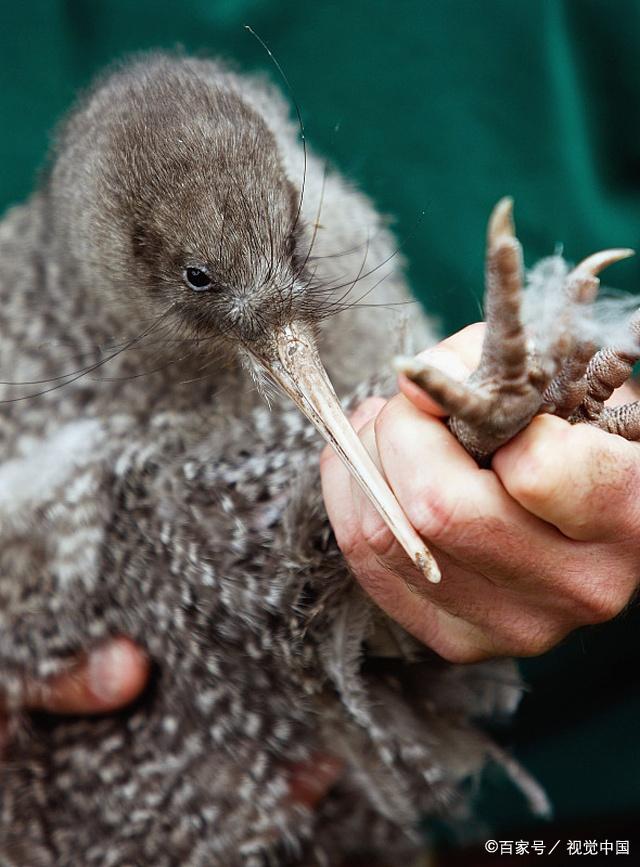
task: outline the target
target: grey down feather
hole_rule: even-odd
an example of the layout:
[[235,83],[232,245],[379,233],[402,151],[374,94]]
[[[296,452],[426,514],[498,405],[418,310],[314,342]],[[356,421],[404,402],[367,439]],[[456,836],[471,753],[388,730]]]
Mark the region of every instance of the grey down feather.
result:
[[[50,173],[28,202],[9,211],[0,225],[0,682],[9,711],[10,741],[0,772],[0,863],[6,867],[193,867],[279,865],[334,865],[355,854],[402,864],[421,849],[416,826],[421,817],[465,812],[464,783],[497,758],[543,810],[545,799],[515,764],[492,745],[477,720],[511,714],[517,703],[521,685],[513,662],[505,660],[467,666],[446,665],[387,620],[360,591],[335,542],[320,495],[318,457],[322,444],[316,431],[285,398],[271,393],[268,406],[241,359],[224,357],[206,366],[167,331],[135,341],[147,323],[104,292],[83,270],[91,253],[78,233],[63,234],[64,207],[81,214],[83,185],[73,203],[65,177],[81,160],[64,127]],[[367,305],[346,306],[318,324],[321,354],[346,406],[371,393],[386,393],[398,319],[392,309],[367,306],[405,301],[409,298],[391,234],[366,198],[309,153],[298,243],[308,248],[322,198],[320,228],[313,239],[315,278],[327,286],[362,273],[356,295],[368,294]],[[153,662],[152,682],[134,706],[106,718],[57,718],[23,711],[25,678],[46,678],[69,669],[78,653],[121,633],[144,647]],[[172,77],[186,90],[231,85],[269,133],[290,183],[300,185],[303,153],[282,96],[261,80],[239,76],[210,61],[189,61],[157,55],[144,59],[146,74]],[[329,753],[344,761],[344,774],[313,812],[288,798],[288,767]],[[106,124],[108,87],[135,87],[141,68],[133,63],[97,85],[72,116],[79,125],[97,105]],[[429,325],[413,306],[409,329],[416,349],[433,340]],[[363,254],[372,266],[384,261],[386,280],[362,267]],[[381,646],[396,648],[393,661],[380,656]]]

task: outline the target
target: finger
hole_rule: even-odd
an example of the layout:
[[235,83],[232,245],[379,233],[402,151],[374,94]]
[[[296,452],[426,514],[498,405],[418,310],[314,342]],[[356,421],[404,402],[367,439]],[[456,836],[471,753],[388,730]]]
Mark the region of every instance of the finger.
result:
[[479,364],[484,336],[486,329],[486,323],[478,322],[467,326],[439,343],[436,347],[426,350],[418,356],[422,359],[427,354],[440,349],[446,350],[456,355],[470,374]]
[[637,401],[640,395],[637,388],[633,382],[629,381],[619,388],[614,391],[609,399],[604,404],[611,407],[619,406]]
[[350,415],[350,423],[357,432],[370,420],[376,417],[387,402],[384,398],[376,396],[372,396],[363,401]]
[[134,699],[144,687],[149,673],[149,661],[143,652],[132,642],[125,638],[117,638],[92,652],[78,663],[76,668],[43,684],[37,683],[29,684],[27,691],[29,707],[54,713],[73,714],[87,714],[104,713],[120,708]]
[[[376,553],[382,566],[404,581],[412,592],[426,596],[429,600],[458,618],[463,618],[470,623],[489,625],[496,622],[494,615],[504,607],[503,593],[492,581],[481,574],[476,574],[451,556],[447,551],[438,552],[439,563],[446,572],[446,581],[434,591],[409,561],[375,508],[361,492],[357,484],[352,480],[352,498],[361,533],[368,546]],[[382,473],[384,469],[377,449],[375,419],[371,419],[359,432],[360,439]]]
[[[423,601],[414,596],[405,582],[389,572],[388,568],[378,558],[377,540],[368,538],[361,528],[362,493],[354,489],[350,473],[337,457],[325,449],[321,469],[322,491],[326,508],[338,545],[357,578],[375,602],[392,617],[410,631],[412,623],[420,625],[421,629],[414,632],[421,640],[425,640],[425,619],[422,613]],[[385,539],[381,554],[388,554],[389,543]]]
[[417,639],[451,662],[470,662],[488,658],[494,655],[494,649],[481,630],[447,611],[438,609],[437,605],[416,591],[415,586],[425,581],[401,550],[395,548],[395,539],[385,551],[386,542],[381,542],[379,537],[372,542],[362,531],[349,475],[346,469],[334,462],[331,467],[331,481],[336,496],[325,497],[328,513],[339,545],[360,585],[378,607]]
[[482,571],[493,569],[496,579],[513,580],[513,573],[501,567],[515,560],[522,564],[522,576],[533,576],[550,569],[554,561],[547,555],[553,548],[553,558],[557,557],[556,543],[564,548],[571,548],[559,532],[530,514],[509,496],[494,473],[480,468],[442,422],[418,411],[401,395],[388,402],[375,420],[377,447],[387,479],[415,528],[425,539],[468,566],[475,565]]
[[[439,369],[458,381],[465,381],[479,363],[485,327],[485,323],[476,323],[465,328],[433,347],[418,354],[418,358]],[[427,393],[401,373],[398,380],[400,390],[419,410],[438,416],[448,415]]]
[[[535,656],[546,651],[556,644],[576,625],[559,615],[523,605],[522,600],[508,597],[504,591],[487,585],[488,594],[475,592],[480,582],[467,573],[468,583],[456,596],[471,613],[469,617],[455,613],[455,605],[442,605],[442,598],[431,599],[414,590],[410,582],[402,579],[401,574],[367,550],[350,560],[356,578],[365,591],[382,610],[417,639],[450,663],[470,663],[503,656]],[[456,567],[436,548],[435,553],[444,575],[440,590],[449,591],[456,578]]]
[[456,616],[445,610],[436,608],[438,630],[431,642],[432,649],[448,661],[458,663],[469,663],[499,657],[514,657],[523,658],[541,655],[555,646],[577,625],[569,620],[543,610],[523,608],[522,604],[518,604],[506,598],[490,614],[480,622],[472,622]]
[[640,535],[640,444],[628,441],[586,424],[571,425],[566,421],[550,415],[540,415],[514,439],[499,450],[493,458],[492,467],[513,499],[534,515],[558,528],[566,536],[577,541],[612,542],[628,540]]
[[[525,604],[521,597],[495,585],[482,575],[465,569],[438,548],[432,549],[443,571],[444,579],[433,594],[424,579],[408,560],[376,513],[352,481],[346,469],[337,461],[332,463],[323,482],[327,507],[339,544],[360,584],[377,605],[418,639],[449,661],[459,663],[477,661],[503,655],[529,656],[543,652],[563,637],[573,624],[564,625],[563,611],[547,613],[537,603],[550,597],[544,592]],[[371,420],[359,432],[373,459],[378,460]]]
[[[408,477],[416,482],[416,494],[400,500],[410,502],[424,494],[425,481],[416,474],[431,459],[431,483],[445,492],[436,521],[443,526],[442,547],[433,548],[445,576],[438,588],[428,587],[404,557],[382,535],[376,535],[376,513],[369,528],[362,512],[369,504],[359,503],[360,491],[352,489],[350,475],[340,468],[344,521],[328,506],[339,543],[345,525],[349,527],[344,551],[360,583],[379,606],[415,636],[451,662],[469,662],[501,655],[532,656],[546,651],[582,622],[599,622],[620,610],[616,593],[615,611],[609,603],[609,595],[598,587],[584,588],[585,557],[576,555],[581,545],[565,539],[558,531],[534,517],[510,498],[493,472],[479,469],[441,422],[419,413],[400,396],[389,402],[377,416],[375,426],[389,441],[403,444],[402,453],[408,457]],[[404,432],[388,424],[389,417],[397,422],[398,408],[408,406],[412,414],[431,423],[432,438],[410,419]],[[371,441],[371,421],[359,433],[373,459],[380,462],[377,441]],[[476,476],[488,484],[486,502],[477,501]],[[443,445],[456,451],[463,466],[452,466]],[[383,469],[394,488],[394,476],[382,458]],[[594,548],[601,572],[603,555]],[[456,504],[455,487],[463,492]]]
[[[375,567],[354,569],[362,587],[395,619],[410,618],[406,628],[448,661],[467,662],[502,656],[530,657],[544,653],[560,641],[573,629],[588,622],[599,622],[617,614],[626,603],[619,594],[582,591],[580,585],[566,597],[555,573],[550,573],[546,582],[540,579],[539,565],[534,565],[524,576],[521,552],[527,538],[506,546],[499,554],[506,558],[503,564],[490,563],[484,572],[479,569],[477,555],[470,569],[438,547],[431,546],[443,575],[443,581],[435,588],[414,568],[367,501],[359,509],[361,532],[370,548],[375,547],[377,554]],[[418,598],[422,597],[424,605],[416,610],[413,601],[393,587],[399,579]],[[565,566],[565,561],[560,556],[555,564],[562,570]],[[549,587],[558,585],[558,594],[549,594]],[[367,440],[371,421],[361,435]],[[611,613],[611,603],[619,606]],[[493,532],[489,524],[486,535]]]

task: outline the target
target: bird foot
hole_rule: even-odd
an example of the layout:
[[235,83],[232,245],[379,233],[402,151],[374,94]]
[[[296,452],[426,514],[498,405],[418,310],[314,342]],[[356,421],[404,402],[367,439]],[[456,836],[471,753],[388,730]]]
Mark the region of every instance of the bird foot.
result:
[[415,358],[399,358],[395,366],[448,412],[450,429],[482,466],[488,464],[493,453],[525,427],[535,415],[545,411],[566,418],[572,423],[587,422],[630,439],[640,439],[640,402],[614,408],[605,408],[604,403],[613,392],[629,378],[634,363],[640,359],[640,312],[632,317],[624,350],[613,347],[600,348],[591,331],[576,326],[577,319],[584,320],[597,294],[600,270],[634,253],[626,249],[607,250],[590,256],[564,277],[558,313],[541,340],[523,319],[522,249],[514,233],[511,199],[505,198],[498,203],[489,219],[485,279],[486,329],[479,366],[466,382],[456,381],[443,372]]

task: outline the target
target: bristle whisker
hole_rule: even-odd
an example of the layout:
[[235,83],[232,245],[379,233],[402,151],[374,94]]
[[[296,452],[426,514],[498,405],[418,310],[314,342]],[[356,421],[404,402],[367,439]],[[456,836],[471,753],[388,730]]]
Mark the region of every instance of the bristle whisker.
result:
[[328,162],[325,162],[323,172],[318,208],[315,217],[311,239],[305,259],[297,270],[295,277],[296,280],[305,270],[317,238],[324,199],[328,169]]

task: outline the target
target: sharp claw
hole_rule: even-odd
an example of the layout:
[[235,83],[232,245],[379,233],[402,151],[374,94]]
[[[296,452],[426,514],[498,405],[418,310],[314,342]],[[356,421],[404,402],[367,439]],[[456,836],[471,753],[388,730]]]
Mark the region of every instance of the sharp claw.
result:
[[476,424],[488,414],[488,399],[463,382],[459,382],[437,368],[423,362],[417,358],[397,357],[394,361],[395,369],[406,376],[441,406],[446,412],[472,424]]
[[598,252],[591,255],[586,258],[575,267],[569,275],[569,278],[587,276],[596,276],[603,270],[613,264],[635,255],[635,251],[628,248],[616,248]]
[[481,466],[488,466],[491,455],[525,426],[539,411],[554,412],[572,423],[589,422],[640,441],[640,401],[631,409],[602,411],[604,402],[630,375],[633,363],[640,358],[640,309],[631,319],[629,326],[638,343],[637,349],[616,350],[610,347],[596,352],[596,344],[585,334],[576,333],[573,304],[588,304],[594,300],[599,286],[599,273],[609,266],[635,254],[627,247],[604,250],[587,257],[568,274],[565,284],[566,305],[561,311],[557,334],[539,359],[528,344],[526,331],[521,319],[522,281],[522,253],[513,222],[513,200],[506,196],[496,204],[488,221],[485,302],[487,327],[480,365],[467,382],[459,382],[417,359],[397,359],[395,367],[430,395],[449,415],[449,428]]
[[510,197],[504,197],[495,206],[491,214],[488,225],[488,245],[492,248],[502,237],[515,238],[515,229],[513,219],[513,199]]
[[418,358],[414,356],[409,356],[399,355],[392,359],[392,365],[396,372],[403,374],[410,378],[418,375],[428,366]]
[[591,303],[596,297],[600,283],[597,275],[608,266],[634,255],[634,251],[627,248],[613,248],[615,249],[604,250],[591,255],[578,264],[567,276],[566,285],[570,296],[579,303],[584,304]]

